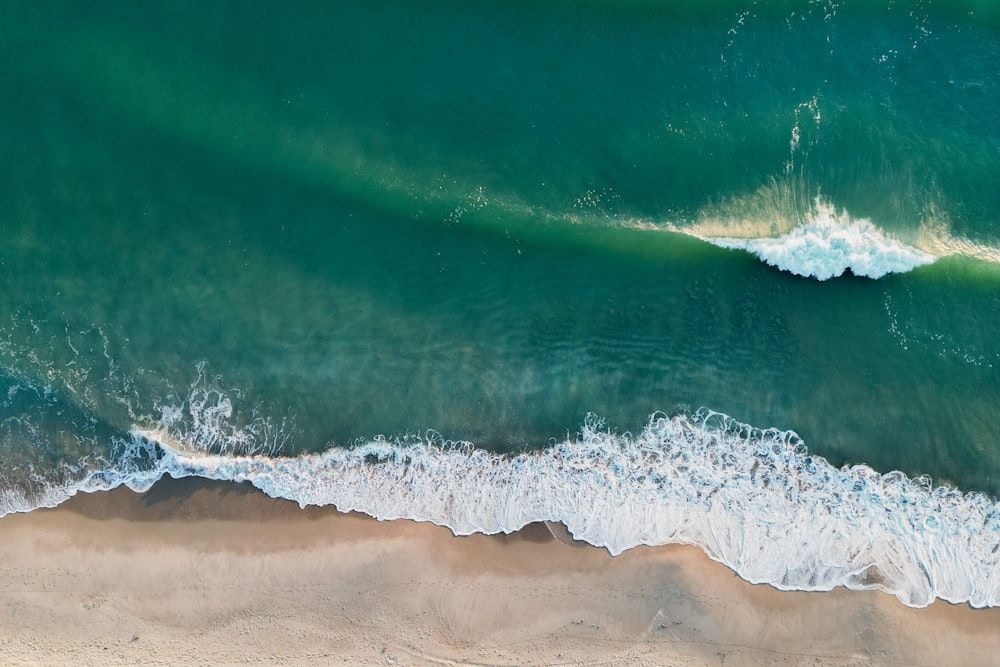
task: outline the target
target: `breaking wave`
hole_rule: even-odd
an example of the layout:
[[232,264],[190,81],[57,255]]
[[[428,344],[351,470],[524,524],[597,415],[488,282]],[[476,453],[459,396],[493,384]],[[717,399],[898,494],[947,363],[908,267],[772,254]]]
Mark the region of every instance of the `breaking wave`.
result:
[[341,511],[360,511],[382,520],[405,518],[447,526],[456,534],[509,533],[535,521],[562,522],[575,537],[618,554],[636,545],[694,544],[747,580],[789,590],[825,591],[837,587],[885,590],[909,606],[926,606],[936,598],[980,607],[1000,605],[1000,506],[985,495],[932,486],[928,478],[911,479],[898,472],[880,474],[864,465],[839,468],[807,452],[795,432],[754,428],[719,413],[703,410],[690,415],[654,415],[639,435],[609,433],[598,419],[589,417],[580,434],[542,450],[506,456],[444,440],[434,433],[397,439],[376,438],[348,449],[333,448],[321,453],[290,457],[210,452],[198,430],[182,429],[171,418],[152,428],[133,428],[115,464],[33,499],[6,497],[3,513],[56,504],[79,491],[100,491],[124,485],[141,492],[166,475],[251,483],[269,495],[308,505],[334,505]]
[[837,277],[850,270],[854,275],[878,279],[890,273],[902,273],[935,261],[937,256],[888,237],[868,219],[852,219],[846,212],[838,213],[833,206],[817,198],[814,207],[803,224],[776,238],[701,237],[719,247],[745,250],[756,255],[768,264],[800,276],[824,280]]

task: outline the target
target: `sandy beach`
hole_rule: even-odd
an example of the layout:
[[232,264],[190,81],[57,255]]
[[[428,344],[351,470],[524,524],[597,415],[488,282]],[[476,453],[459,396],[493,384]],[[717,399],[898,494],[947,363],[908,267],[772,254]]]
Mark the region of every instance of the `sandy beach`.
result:
[[324,665],[900,665],[990,664],[1000,653],[1000,609],[978,610],[938,602],[926,609],[911,609],[879,592],[790,593],[748,584],[691,547],[638,548],[614,558],[601,549],[557,539],[545,524],[532,525],[513,535],[456,537],[444,528],[404,521],[382,522],[328,508],[300,509],[292,503],[268,498],[250,487],[190,480],[165,480],[142,496],[126,490],[76,497],[59,508],[0,518],[0,662],[6,665],[234,665],[241,664]]

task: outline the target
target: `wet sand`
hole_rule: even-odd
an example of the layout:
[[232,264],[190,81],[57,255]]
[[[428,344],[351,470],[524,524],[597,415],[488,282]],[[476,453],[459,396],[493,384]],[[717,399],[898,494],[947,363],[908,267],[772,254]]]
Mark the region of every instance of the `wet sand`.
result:
[[559,527],[534,524],[512,535],[455,537],[445,528],[406,521],[382,522],[329,508],[306,508],[268,498],[248,485],[166,479],[141,496],[127,490],[78,496],[58,508],[0,518],[0,662],[6,665],[104,664],[153,665],[464,665],[987,665],[1000,654],[1000,609],[979,610],[939,602],[925,609],[911,609],[880,592],[790,593],[748,584],[692,547],[636,548],[620,556],[570,540]]

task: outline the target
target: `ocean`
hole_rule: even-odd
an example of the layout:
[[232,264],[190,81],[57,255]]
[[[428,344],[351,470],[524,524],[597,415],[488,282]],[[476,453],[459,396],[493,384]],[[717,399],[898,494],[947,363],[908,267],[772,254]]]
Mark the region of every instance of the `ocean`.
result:
[[692,543],[751,582],[787,589],[880,588],[917,607],[937,599],[1000,606],[1000,12],[992,2],[516,2],[303,2],[291,9],[260,2],[94,2],[7,2],[0,5],[0,171],[0,515],[56,505],[77,492],[148,488],[164,475],[250,482],[272,496],[392,518],[434,521],[460,534],[508,532],[534,521],[562,522],[576,537],[617,553],[640,544]]

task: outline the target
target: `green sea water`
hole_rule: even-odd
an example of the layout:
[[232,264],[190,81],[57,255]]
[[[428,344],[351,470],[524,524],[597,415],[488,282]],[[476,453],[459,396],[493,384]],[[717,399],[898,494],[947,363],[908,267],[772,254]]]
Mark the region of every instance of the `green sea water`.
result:
[[[639,431],[653,413],[690,414],[703,406],[755,426],[793,429],[814,453],[835,464],[862,463],[996,496],[1000,487],[1000,181],[1000,17],[991,3],[374,2],[252,3],[5,2],[0,9],[0,400],[0,482],[28,494],[91,473],[114,458],[128,432],[178,414],[182,430],[212,451],[292,456],[433,429],[442,436],[499,452],[543,449],[577,431],[592,412],[617,431]],[[843,276],[821,281],[767,264],[750,252],[716,247],[711,238],[770,239],[813,224],[823,206],[833,207],[843,228],[866,220],[878,243],[861,248],[879,261],[888,239],[937,261],[872,279],[850,264]],[[823,245],[788,251],[791,257],[834,252]]]

